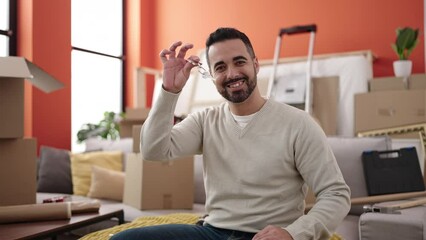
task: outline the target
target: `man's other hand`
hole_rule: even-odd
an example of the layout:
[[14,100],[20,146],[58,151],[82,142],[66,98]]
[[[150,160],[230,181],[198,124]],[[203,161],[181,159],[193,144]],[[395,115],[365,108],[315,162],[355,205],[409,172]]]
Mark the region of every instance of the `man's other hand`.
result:
[[253,240],[293,240],[292,236],[284,229],[282,229],[282,228],[270,225],[269,225],[263,229],[259,232],[253,237]]

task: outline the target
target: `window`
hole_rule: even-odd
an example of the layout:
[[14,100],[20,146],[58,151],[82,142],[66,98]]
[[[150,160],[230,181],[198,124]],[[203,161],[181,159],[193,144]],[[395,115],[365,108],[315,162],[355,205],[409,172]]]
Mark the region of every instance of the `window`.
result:
[[71,4],[72,52],[72,81],[71,100],[72,122],[71,130],[72,138],[72,151],[76,152],[84,151],[84,144],[77,144],[77,133],[85,123],[99,123],[103,118],[104,112],[122,112],[123,106],[123,83],[124,79],[123,62],[123,0],[72,0]]
[[17,17],[16,10],[16,0],[0,0],[0,57],[11,56],[16,56],[16,15]]

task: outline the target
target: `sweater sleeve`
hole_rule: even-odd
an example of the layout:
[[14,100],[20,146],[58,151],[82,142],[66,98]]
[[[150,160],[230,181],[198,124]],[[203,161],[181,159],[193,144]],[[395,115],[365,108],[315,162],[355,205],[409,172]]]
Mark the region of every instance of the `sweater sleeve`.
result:
[[140,138],[140,149],[145,160],[168,160],[200,153],[202,134],[201,128],[193,116],[189,116],[179,123],[174,126],[174,112],[179,95],[168,92],[162,89],[157,101],[151,110],[148,117],[142,126]]
[[302,177],[315,194],[316,198],[316,202],[313,207],[307,214],[302,216],[290,225],[285,228],[292,236],[295,240],[304,239],[327,239],[347,214],[350,207],[350,189],[346,184],[324,133],[320,127],[313,120],[309,115],[306,115],[300,126],[299,132],[294,145],[295,163]]

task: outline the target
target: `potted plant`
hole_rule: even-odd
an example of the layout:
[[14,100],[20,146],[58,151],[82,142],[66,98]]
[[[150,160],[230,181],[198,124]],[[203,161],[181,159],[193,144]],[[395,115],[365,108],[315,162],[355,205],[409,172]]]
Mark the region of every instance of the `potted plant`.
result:
[[412,67],[412,61],[408,59],[411,53],[418,43],[418,29],[414,29],[409,27],[405,27],[403,28],[397,28],[396,33],[397,37],[395,43],[392,44],[392,48],[396,53],[398,57],[398,61],[394,61],[393,65],[395,76],[400,77],[404,77],[404,81],[406,81],[407,77],[410,76]]
[[124,117],[124,113],[117,114],[113,112],[105,112],[104,117],[98,124],[88,123],[84,124],[81,128],[77,133],[77,139],[78,143],[83,143],[86,139],[94,137],[99,137],[103,139],[109,139],[114,140],[119,138],[119,134],[120,130],[119,125],[119,121]]

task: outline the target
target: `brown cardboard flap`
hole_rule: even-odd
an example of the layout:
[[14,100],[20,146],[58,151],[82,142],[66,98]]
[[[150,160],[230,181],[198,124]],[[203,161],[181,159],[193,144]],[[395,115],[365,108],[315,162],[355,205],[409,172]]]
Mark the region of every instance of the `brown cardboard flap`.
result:
[[47,93],[63,88],[64,84],[56,79],[52,76],[31,62],[22,57],[0,57],[0,78],[4,77],[9,78],[22,78],[26,79],[31,82],[34,86]]
[[49,93],[60,89],[64,87],[63,83],[58,81],[52,76],[34,64],[29,61],[26,60],[27,65],[30,70],[31,74],[32,72],[33,78],[26,79],[32,83],[32,84],[46,93]]

